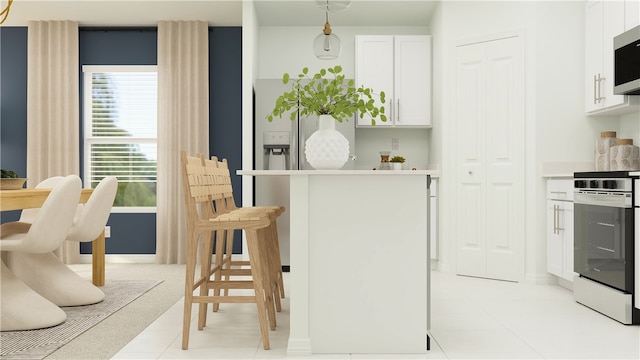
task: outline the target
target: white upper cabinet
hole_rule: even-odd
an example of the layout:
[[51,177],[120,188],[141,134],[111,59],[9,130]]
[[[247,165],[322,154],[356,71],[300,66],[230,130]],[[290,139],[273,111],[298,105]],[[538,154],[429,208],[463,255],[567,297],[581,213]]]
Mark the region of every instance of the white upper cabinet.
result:
[[[614,95],[613,91],[614,85],[614,53],[613,38],[625,31],[625,7],[632,9],[632,5],[626,6],[625,1],[588,1],[586,5],[585,34],[585,102],[587,114],[596,115],[610,115],[638,111],[637,100],[630,96]],[[633,19],[633,15],[629,15],[629,19]]]
[[632,28],[640,25],[640,0],[625,0],[624,4],[625,8],[624,10],[625,14],[625,31],[629,30]]
[[[386,95],[385,112],[388,118],[387,123],[376,120],[376,127],[431,127],[431,37],[424,35],[406,35],[402,36],[378,35],[358,35],[356,39],[355,63],[356,77],[356,87],[363,86],[371,88],[377,92],[384,91]],[[371,118],[366,117],[357,119],[357,127],[371,127]]]

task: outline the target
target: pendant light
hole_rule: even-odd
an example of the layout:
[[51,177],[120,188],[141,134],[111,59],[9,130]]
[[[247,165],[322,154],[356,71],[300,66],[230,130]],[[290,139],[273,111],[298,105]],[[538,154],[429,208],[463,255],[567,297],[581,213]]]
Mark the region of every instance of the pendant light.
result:
[[325,10],[326,20],[322,33],[318,35],[315,39],[313,43],[313,47],[315,56],[320,59],[327,60],[336,59],[341,51],[341,41],[338,36],[332,33],[332,32],[328,17],[328,5],[329,1],[327,0],[327,9]]
[[331,3],[327,0],[315,0],[316,3],[320,8],[325,9],[328,11],[334,12],[344,10],[348,8],[351,4],[351,0],[331,0]]

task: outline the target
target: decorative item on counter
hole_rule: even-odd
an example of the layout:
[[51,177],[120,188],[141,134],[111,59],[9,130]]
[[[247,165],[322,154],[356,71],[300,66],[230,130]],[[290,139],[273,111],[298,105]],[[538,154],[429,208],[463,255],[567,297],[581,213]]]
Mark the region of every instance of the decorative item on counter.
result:
[[349,142],[344,135],[335,129],[335,120],[329,115],[319,115],[319,125],[318,130],[311,134],[305,143],[305,155],[308,163],[317,170],[335,170],[340,168],[347,162],[349,154]]
[[595,149],[595,171],[610,171],[610,148],[615,145],[617,140],[615,131],[605,131],[600,133],[600,138],[596,140]]
[[396,155],[397,156],[393,156],[390,161],[392,163],[393,169],[394,170],[402,170],[403,163],[406,161],[404,157]]
[[388,151],[380,151],[379,153],[381,157],[381,159],[379,169],[382,170],[391,170],[391,166],[389,162],[390,153],[392,152]]
[[[321,69],[317,74],[310,74],[308,68],[303,68],[301,73],[295,78],[290,78],[289,74],[285,73],[282,80],[284,84],[292,83],[291,91],[286,91],[276,99],[274,109],[267,116],[267,120],[271,122],[273,118],[288,115],[291,120],[313,116],[321,117],[318,131],[330,131],[331,126],[335,132],[335,124],[323,124],[322,114],[331,120],[341,122],[353,119],[356,114],[362,118],[366,115],[371,117],[372,125],[375,125],[375,119],[379,118],[383,123],[387,121],[384,106],[374,106],[376,93],[371,89],[363,86],[356,88],[354,80],[347,80],[342,72],[342,67],[337,65],[326,69]],[[349,151],[349,145],[347,139],[347,147],[342,146],[343,142],[339,141],[339,147],[322,149],[324,145],[332,147],[335,142],[325,141],[318,143],[308,143],[314,137],[313,133],[307,140],[305,147],[305,153],[308,163],[316,169],[339,169],[348,161]],[[380,103],[384,104],[385,100],[384,91],[379,92]],[[330,164],[329,159],[341,159]],[[339,155],[333,154],[341,150]],[[314,161],[323,158],[321,162]],[[328,158],[324,156],[330,154]]]
[[609,153],[610,165],[610,171],[621,171],[640,170],[640,147],[633,145],[633,139],[618,139],[616,145],[612,146]]

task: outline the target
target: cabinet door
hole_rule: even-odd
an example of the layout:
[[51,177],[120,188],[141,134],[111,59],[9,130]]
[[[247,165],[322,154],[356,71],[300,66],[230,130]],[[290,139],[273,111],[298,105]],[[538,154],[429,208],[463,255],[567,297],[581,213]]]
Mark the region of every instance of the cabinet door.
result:
[[562,277],[567,280],[573,282],[574,272],[574,223],[573,225],[574,217],[574,204],[571,202],[564,202],[563,205],[561,226],[563,230],[561,230],[563,245],[563,273]]
[[625,14],[625,31],[630,30],[630,29],[640,25],[640,1],[636,0],[625,0],[624,4],[625,4],[624,12]]
[[560,212],[559,210],[562,205],[561,201],[547,200],[547,271],[552,274],[560,277],[563,276],[563,243],[562,234],[559,230],[560,226],[559,225],[560,220],[559,218]]
[[[640,246],[635,246],[635,288],[640,290]],[[635,245],[640,244],[640,207],[635,207]],[[636,291],[635,298],[635,308],[640,309],[640,291]],[[640,181],[636,180],[636,189],[640,189]]]
[[[393,36],[356,36],[356,49],[355,53],[356,69],[356,87],[364,86],[372,88],[376,92],[384,91],[386,94],[385,112],[389,120],[385,123],[377,119],[376,126],[393,126],[391,103],[394,98],[393,85],[393,63],[394,59],[393,52]],[[362,119],[358,114],[357,126],[371,126],[371,118],[365,115]]]
[[599,90],[597,78],[602,75],[603,61],[602,53],[603,35],[603,3],[599,1],[591,1],[586,4],[585,15],[586,15],[585,24],[585,111],[590,112],[600,109],[602,106],[598,98]]
[[431,120],[430,67],[430,36],[396,36],[394,45],[395,59],[395,65],[394,69],[395,79],[394,119],[396,126],[431,126]]
[[625,102],[625,95],[614,95],[614,48],[613,41],[614,37],[624,32],[624,2],[620,1],[603,1],[603,40],[602,49],[603,67],[602,71],[604,79],[600,82],[602,98],[602,107],[607,108],[624,104]]
[[437,185],[437,179],[432,179],[430,190],[430,230],[430,257],[433,261],[438,259],[438,225],[438,203],[437,196],[438,192]]

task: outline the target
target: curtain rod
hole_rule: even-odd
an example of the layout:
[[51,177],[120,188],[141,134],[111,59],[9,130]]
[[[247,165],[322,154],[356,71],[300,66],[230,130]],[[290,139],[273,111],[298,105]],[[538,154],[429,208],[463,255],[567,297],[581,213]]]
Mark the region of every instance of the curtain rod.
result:
[[147,31],[157,31],[157,27],[136,27],[124,26],[120,26],[108,27],[102,26],[100,27],[79,27],[79,31],[93,31],[97,32],[116,31],[138,31],[142,32]]
[[[79,27],[80,32],[81,31],[106,32],[109,31],[133,31],[148,32],[152,32],[157,31],[157,27],[147,26],[149,27],[139,27],[123,26],[119,26],[109,27],[101,26],[99,27]],[[240,26],[220,26],[217,28],[234,28]],[[215,26],[209,26],[207,30],[211,31],[215,28]]]

